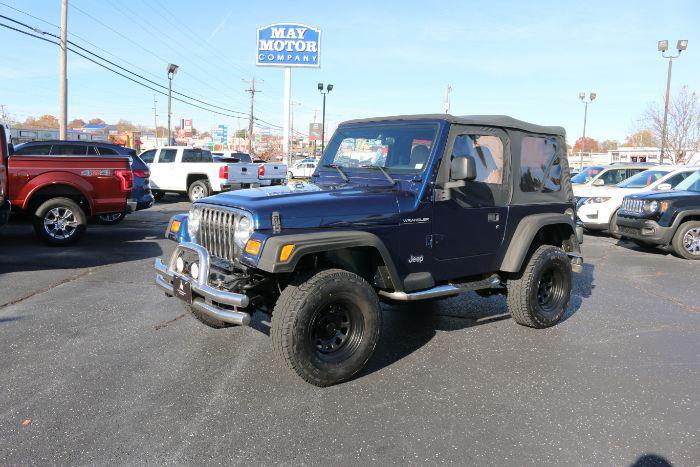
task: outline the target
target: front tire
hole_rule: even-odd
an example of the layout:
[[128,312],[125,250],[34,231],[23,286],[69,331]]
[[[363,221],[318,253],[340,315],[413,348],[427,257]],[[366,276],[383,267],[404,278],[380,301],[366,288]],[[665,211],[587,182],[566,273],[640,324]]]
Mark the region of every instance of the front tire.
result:
[[87,224],[87,218],[81,207],[74,201],[68,198],[59,197],[51,199],[41,204],[35,212],[33,222],[35,232],[39,239],[52,246],[73,244],[78,241],[84,234]]
[[691,260],[700,260],[700,221],[692,221],[683,223],[679,226],[673,238],[672,243],[673,248],[677,255],[683,258]]
[[211,186],[207,180],[196,180],[189,186],[188,191],[188,196],[191,202],[195,202],[201,199],[208,197],[212,192]]
[[381,328],[381,311],[377,295],[370,285],[358,275],[340,269],[329,269],[301,277],[293,281],[283,290],[274,308],[271,333],[275,353],[293,372],[311,384],[322,387],[346,381],[362,369],[372,355],[379,340]]
[[608,231],[609,235],[613,237],[613,238],[620,239],[621,235],[619,230],[617,226],[617,223],[618,211],[615,211],[611,217],[609,224]]
[[514,320],[519,324],[535,328],[545,328],[556,324],[563,316],[569,301],[572,285],[572,277],[570,260],[566,254],[561,248],[549,245],[542,245],[533,253],[521,275],[517,278],[507,282],[507,302],[508,308]]

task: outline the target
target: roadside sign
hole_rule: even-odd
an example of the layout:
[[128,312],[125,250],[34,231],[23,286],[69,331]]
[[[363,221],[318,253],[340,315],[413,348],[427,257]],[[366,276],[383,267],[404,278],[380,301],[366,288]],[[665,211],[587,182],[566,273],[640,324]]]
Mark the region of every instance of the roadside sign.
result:
[[311,123],[309,126],[309,141],[320,141],[322,137],[322,131],[323,127],[322,123]]
[[321,34],[320,29],[298,23],[276,23],[257,29],[256,65],[261,66],[306,67],[320,67],[320,46]]

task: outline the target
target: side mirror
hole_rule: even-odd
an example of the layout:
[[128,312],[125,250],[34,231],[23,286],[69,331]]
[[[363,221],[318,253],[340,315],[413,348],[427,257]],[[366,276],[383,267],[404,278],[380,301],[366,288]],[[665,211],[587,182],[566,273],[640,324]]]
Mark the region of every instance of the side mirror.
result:
[[592,184],[592,186],[604,186],[605,184],[604,180],[600,179],[595,180]]
[[470,181],[476,179],[476,167],[475,160],[470,155],[465,157],[456,157],[452,159],[451,166],[450,179],[456,181],[461,180]]
[[659,185],[655,188],[659,191],[667,191],[672,189],[673,188],[671,184],[667,183],[663,183]]

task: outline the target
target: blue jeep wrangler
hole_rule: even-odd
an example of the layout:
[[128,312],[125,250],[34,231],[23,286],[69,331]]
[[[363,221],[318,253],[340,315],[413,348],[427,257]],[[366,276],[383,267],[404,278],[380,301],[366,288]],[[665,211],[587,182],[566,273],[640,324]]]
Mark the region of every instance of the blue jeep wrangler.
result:
[[414,115],[349,121],[338,126],[310,182],[217,194],[194,203],[189,213],[172,217],[166,235],[179,243],[168,262],[155,259],[156,281],[166,294],[186,301],[195,317],[209,326],[247,325],[254,310],[272,313],[271,336],[275,353],[299,376],[313,385],[325,386],[347,380],[364,367],[378,343],[382,321],[379,301],[401,302],[442,298],[473,290],[482,295],[506,293],[509,312],[519,324],[542,329],[558,322],[567,308],[572,286],[572,271],[582,270],[581,231],[577,231],[563,128],[534,125],[503,116]]

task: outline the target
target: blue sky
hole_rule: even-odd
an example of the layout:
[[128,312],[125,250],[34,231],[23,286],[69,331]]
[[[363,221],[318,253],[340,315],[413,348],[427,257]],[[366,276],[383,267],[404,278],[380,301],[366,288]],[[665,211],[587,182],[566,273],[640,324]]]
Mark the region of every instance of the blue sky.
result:
[[[332,82],[335,87],[329,97],[327,116],[329,127],[345,119],[380,115],[442,112],[445,84],[451,84],[452,114],[505,114],[541,124],[564,125],[571,144],[582,132],[583,105],[578,102],[578,91],[596,91],[599,97],[589,109],[588,135],[598,139],[622,139],[635,128],[635,121],[650,102],[663,98],[667,67],[656,50],[657,39],[668,39],[673,47],[679,38],[689,39],[688,49],[674,65],[672,92],[684,84],[700,92],[700,4],[697,0],[656,2],[637,1],[473,2],[360,1],[346,2],[260,2],[153,0],[70,0],[69,31],[112,54],[95,50],[150,78],[166,84],[165,69],[168,60],[182,67],[174,82],[175,89],[221,106],[248,112],[247,80],[255,75],[262,93],[256,95],[257,116],[281,125],[283,86],[283,69],[254,67],[256,27],[279,21],[301,22],[321,28],[323,35],[321,69],[294,69],[292,87],[295,126],[307,129],[314,109],[322,107],[316,82]],[[12,116],[22,120],[28,115],[58,114],[58,48],[0,27],[0,102]],[[69,55],[69,118],[101,117],[111,122],[121,118],[149,125],[153,122],[153,93],[73,55]],[[56,28],[7,8],[6,3],[56,25],[60,20],[60,0],[0,0],[0,13],[56,33]],[[195,126],[203,131],[219,123],[245,128],[246,121],[221,117],[175,102],[173,119],[193,118]],[[162,126],[166,118],[165,96],[157,96],[158,120]],[[74,41],[91,49],[96,48],[73,36]]]

